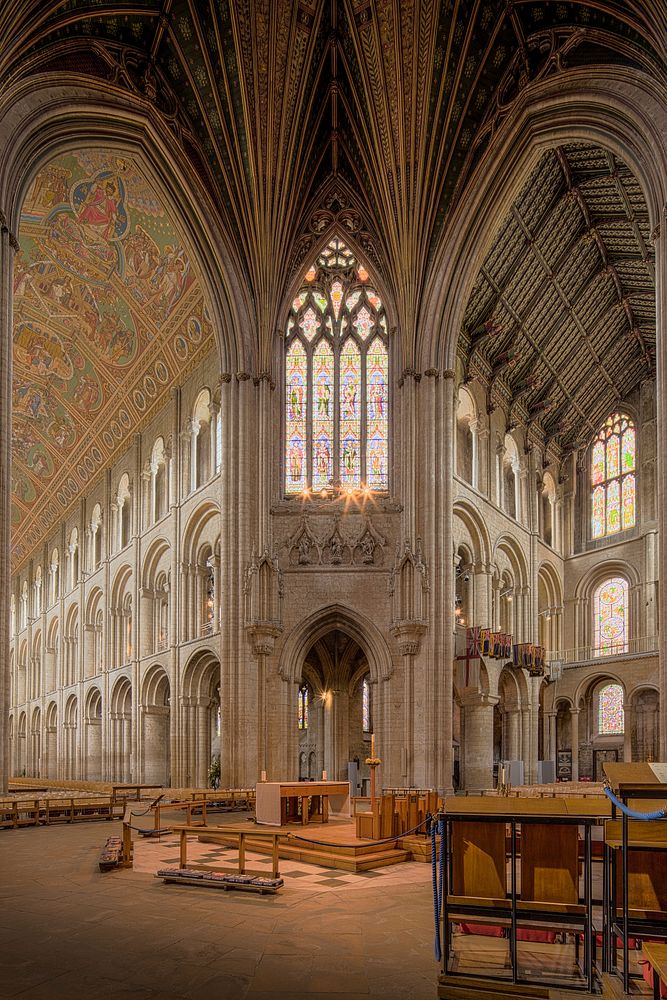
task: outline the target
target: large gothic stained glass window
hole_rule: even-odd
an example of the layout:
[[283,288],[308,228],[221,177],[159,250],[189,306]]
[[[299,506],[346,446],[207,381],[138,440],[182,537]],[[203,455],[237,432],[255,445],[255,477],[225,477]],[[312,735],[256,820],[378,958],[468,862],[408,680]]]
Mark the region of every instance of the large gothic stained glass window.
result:
[[381,299],[369,283],[369,274],[340,239],[333,238],[305,274],[303,286],[292,302],[286,329],[285,408],[285,490],[287,494],[356,489],[384,492],[388,491],[389,371],[387,319]]
[[615,413],[606,420],[593,445],[591,467],[591,531],[593,539],[613,534],[634,526],[636,521],[636,438],[634,424],[626,414]]
[[612,655],[627,652],[628,646],[628,582],[620,577],[614,577],[603,582],[596,590],[594,596],[594,649],[597,656]]

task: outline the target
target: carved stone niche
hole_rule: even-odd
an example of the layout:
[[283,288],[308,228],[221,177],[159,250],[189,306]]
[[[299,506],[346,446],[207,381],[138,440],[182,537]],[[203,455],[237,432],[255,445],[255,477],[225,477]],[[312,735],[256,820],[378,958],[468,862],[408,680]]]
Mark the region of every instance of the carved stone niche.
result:
[[332,567],[354,567],[379,566],[383,563],[386,540],[374,526],[369,515],[363,518],[337,513],[332,517],[322,518],[317,532],[313,527],[308,516],[304,514],[297,528],[285,545],[289,567],[325,566]]

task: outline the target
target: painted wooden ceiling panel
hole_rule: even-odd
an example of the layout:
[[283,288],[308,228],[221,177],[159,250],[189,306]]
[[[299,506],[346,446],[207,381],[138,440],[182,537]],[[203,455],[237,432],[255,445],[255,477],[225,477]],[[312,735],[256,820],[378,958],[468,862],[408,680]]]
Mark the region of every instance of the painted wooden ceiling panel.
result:
[[144,420],[167,400],[170,387],[182,380],[184,373],[214,346],[211,318],[197,270],[179,232],[136,160],[122,152],[108,149],[79,149],[51,161],[38,172],[25,198],[20,225],[20,253],[16,256],[14,276],[14,334],[12,484],[13,559],[18,563],[45,536],[105,465],[127,445]]

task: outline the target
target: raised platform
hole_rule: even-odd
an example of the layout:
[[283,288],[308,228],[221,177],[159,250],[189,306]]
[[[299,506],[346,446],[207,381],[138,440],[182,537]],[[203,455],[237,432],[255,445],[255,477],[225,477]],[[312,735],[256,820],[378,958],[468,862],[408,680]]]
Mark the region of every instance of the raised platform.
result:
[[[410,852],[399,847],[397,838],[381,845],[357,838],[353,822],[332,820],[325,826],[319,825],[315,830],[292,825],[271,828],[276,832],[284,833],[287,839],[280,841],[278,857],[324,867],[352,872],[362,872],[413,860]],[[246,840],[246,850],[262,854],[271,854],[271,849],[263,840],[253,838],[250,830]],[[207,843],[206,831],[203,827],[199,833],[199,841]],[[230,837],[228,846],[235,846],[235,838]]]

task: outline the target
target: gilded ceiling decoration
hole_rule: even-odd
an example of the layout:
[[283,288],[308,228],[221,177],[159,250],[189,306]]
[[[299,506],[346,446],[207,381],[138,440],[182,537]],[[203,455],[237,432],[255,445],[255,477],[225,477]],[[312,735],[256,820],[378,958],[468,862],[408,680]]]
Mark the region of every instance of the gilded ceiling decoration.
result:
[[13,558],[18,563],[58,521],[104,466],[127,445],[143,420],[166,400],[170,387],[182,379],[183,372],[214,347],[211,321],[197,272],[180,234],[135,159],[114,150],[79,149],[49,162],[37,175],[25,198],[20,225],[20,249],[14,268],[14,317],[13,422],[12,430]]
[[458,346],[468,375],[474,375],[488,386],[490,405],[504,405],[513,425],[525,425],[546,441],[557,441],[563,451],[590,441],[604,419],[636,390],[643,380],[654,377],[656,337],[654,254],[646,205],[637,179],[619,158],[593,145],[577,141],[545,152],[510,210],[480,271],[464,317],[464,331]]

